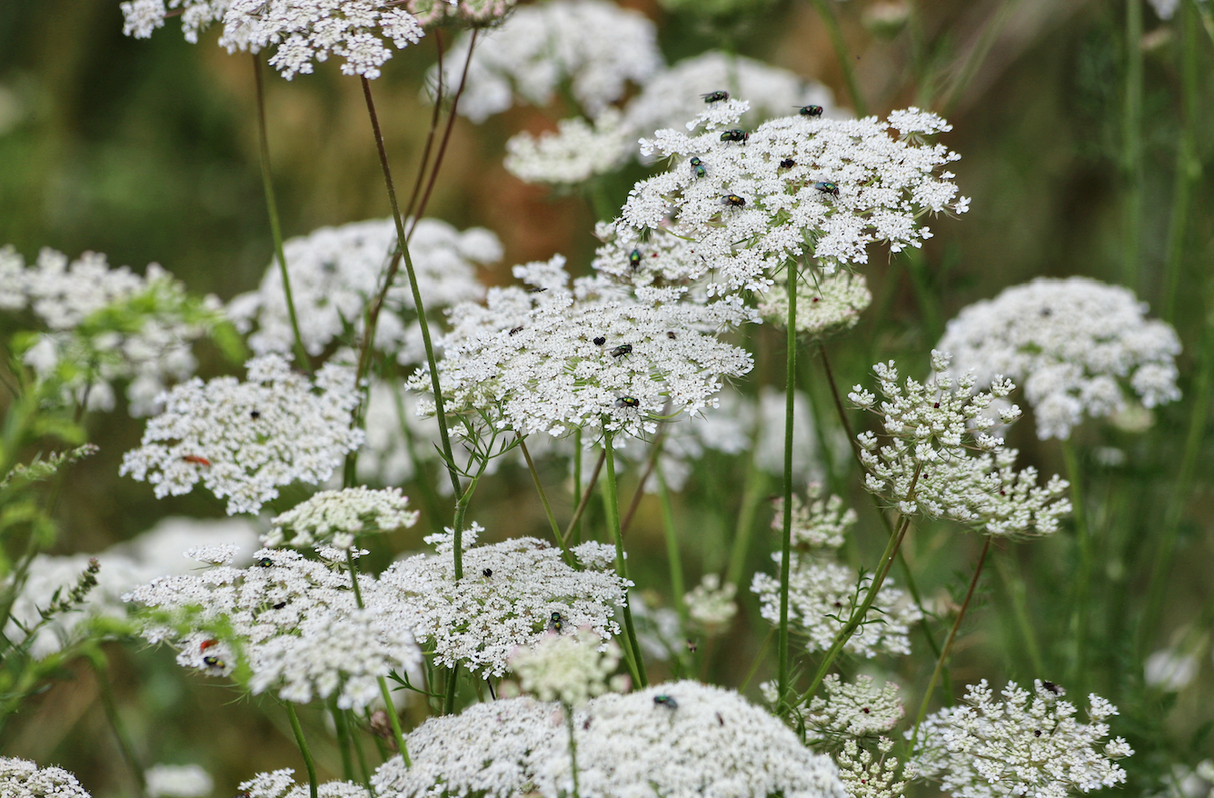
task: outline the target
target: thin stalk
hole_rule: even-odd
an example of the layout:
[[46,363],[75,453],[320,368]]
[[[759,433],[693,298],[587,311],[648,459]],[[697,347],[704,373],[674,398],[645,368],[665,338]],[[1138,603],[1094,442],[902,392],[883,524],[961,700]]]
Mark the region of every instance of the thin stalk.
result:
[[955,72],[956,76],[942,92],[940,105],[947,115],[962,98],[965,90],[997,40],[999,35],[1022,0],[1006,0],[1001,3],[985,24],[974,47],[970,50],[960,68]]
[[776,710],[777,714],[782,714],[790,688],[789,637],[789,605],[793,478],[794,421],[796,372],[796,294],[798,275],[795,265],[790,263],[788,267],[788,306],[785,379],[786,387],[783,493],[784,510],[782,527],[780,573],[780,608],[777,643],[778,671]]
[[290,701],[282,701],[287,713],[298,746],[305,763],[305,767],[308,775],[311,798],[318,798],[318,782],[316,768],[294,706]]
[[443,532],[443,525],[440,519],[440,501],[427,473],[424,464],[417,453],[413,436],[408,428],[407,413],[400,390],[393,386],[392,393],[399,427],[405,449],[413,469],[415,483],[420,493],[432,526],[436,532]]
[[621,534],[626,534],[643,497],[645,484],[654,472],[657,462],[660,456],[665,435],[665,426],[663,426],[655,436],[651,444],[651,448],[637,486],[632,499],[621,523]]
[[437,83],[433,100],[433,109],[429,128],[413,189],[405,211],[406,218],[413,216],[429,162],[431,152],[440,117],[444,86],[443,49],[441,30],[435,29],[434,34],[437,53],[436,65]]
[[262,74],[259,54],[252,54],[258,114],[260,162],[263,186],[276,257],[279,266],[289,318],[293,334],[295,354],[300,368],[309,372],[312,370],[309,358],[303,343],[292,294],[280,223],[271,174]]
[[1075,595],[1072,619],[1072,631],[1074,639],[1074,648],[1069,676],[1077,694],[1083,694],[1090,610],[1089,603],[1092,568],[1092,543],[1084,503],[1083,474],[1073,445],[1070,440],[1064,440],[1062,446],[1070,485],[1079,559],[1079,568],[1075,583]]
[[[581,427],[575,430],[573,438],[574,449],[573,472],[573,486],[572,497],[576,505],[582,493],[582,464],[583,457]],[[583,531],[581,523],[576,526],[571,525],[570,532],[577,528],[578,534],[572,542],[576,545],[582,543]]]
[[574,568],[574,561],[556,520],[545,492],[539,475],[532,458],[526,446],[524,438],[516,432],[516,436],[534,482],[551,528],[552,533],[556,542],[561,548],[563,557],[567,565]]
[[592,472],[590,479],[586,485],[582,497],[568,526],[563,537],[568,542],[574,528],[582,518],[584,512],[598,480],[601,470],[606,459],[606,452],[605,451],[600,456]]
[[337,704],[337,695],[333,694],[328,701],[328,708],[334,722],[342,764],[344,780],[351,782],[355,780],[353,758],[351,750],[351,743],[349,730],[345,713]]
[[762,500],[763,488],[766,482],[765,474],[755,465],[753,451],[747,469],[741,502],[735,527],[734,541],[731,551],[725,579],[726,583],[738,586],[744,571],[752,537],[755,517],[758,507]]
[[[351,735],[351,741],[354,752],[358,762],[360,771],[362,775],[362,783],[368,787],[368,793],[374,794],[370,786],[371,778],[371,773],[357,735]],[[347,727],[349,727],[350,710],[343,710],[343,713],[346,718]]]
[[772,627],[767,634],[759,647],[759,655],[755,660],[750,670],[738,689],[738,693],[744,693],[747,687],[756,674],[769,648],[770,641],[776,630]]
[[923,318],[923,325],[926,329],[928,338],[933,341],[938,341],[943,333],[943,326],[940,320],[941,315],[938,303],[929,283],[929,276],[925,257],[921,249],[911,248],[903,258],[915,295],[918,306]]
[[944,669],[944,663],[950,653],[956,639],[958,631],[970,604],[991,545],[992,537],[988,534],[966,594],[937,663],[924,695],[916,720],[908,750],[913,753],[918,731],[926,715],[932,693]]
[[573,785],[573,798],[579,798],[578,772],[576,754],[576,743],[574,731],[573,712],[573,707],[569,705],[564,705],[564,713],[566,716],[569,739],[571,763],[571,770]]
[[1175,323],[1176,301],[1184,255],[1190,192],[1200,173],[1200,163],[1195,156],[1194,133],[1198,99],[1198,60],[1196,3],[1182,3],[1181,78],[1182,115],[1177,154],[1172,211],[1169,228],[1164,286],[1163,318],[1170,323]]
[[1027,610],[1027,593],[1025,583],[1008,558],[1004,557],[997,560],[997,568],[1006,589],[1011,597],[1014,617],[1024,640],[1024,645],[1034,673],[1041,674],[1046,672],[1035,630]]
[[[371,92],[370,82],[364,76],[361,83],[372,127],[398,237],[398,246],[408,277],[421,332],[434,394],[436,415],[439,426],[443,454],[455,497],[461,494],[459,476],[452,451],[439,381],[437,364],[423,302],[409,251],[407,238],[392,178],[384,141]],[[370,362],[370,354],[378,317],[396,275],[396,268],[390,267],[385,277],[382,291],[371,309],[359,359],[359,381],[365,378]],[[462,528],[458,524],[454,529],[454,556],[455,578],[462,579]],[[399,262],[393,259],[393,267]]]
[[86,655],[95,675],[104,710],[136,787],[136,793],[139,798],[146,798],[147,794],[144,769],[139,762],[129,735],[119,713],[109,675],[108,663],[103,652],[96,648],[91,648]]
[[856,112],[857,116],[864,117],[868,115],[867,106],[859,87],[849,50],[833,11],[827,0],[810,0],[825,26],[830,39]]
[[659,494],[670,573],[671,586],[674,596],[673,601],[684,630],[688,627],[689,619],[685,599],[685,587],[677,532],[668,488],[661,469],[657,467],[655,474],[658,482]]
[[1126,0],[1126,79],[1123,118],[1123,168],[1128,184],[1125,213],[1124,271],[1124,283],[1134,290],[1138,290],[1139,255],[1142,205],[1142,186],[1144,178],[1142,156],[1143,56],[1141,43],[1143,28],[1142,0]]
[[[604,503],[609,530],[616,548],[616,558],[617,574],[623,579],[627,580],[627,570],[619,516],[617,486],[611,434],[604,432],[604,447],[606,470],[606,478],[603,484]],[[627,641],[633,655],[637,681],[642,688],[648,685],[642,654],[638,644],[629,603],[626,596],[623,608]]]

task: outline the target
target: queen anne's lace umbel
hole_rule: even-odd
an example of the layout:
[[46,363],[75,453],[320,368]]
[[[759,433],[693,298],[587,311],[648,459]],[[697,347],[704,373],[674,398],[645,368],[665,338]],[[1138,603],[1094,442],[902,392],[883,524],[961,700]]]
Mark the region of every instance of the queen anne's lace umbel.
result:
[[1116,707],[1094,694],[1089,695],[1091,723],[1083,724],[1076,719],[1076,707],[1060,698],[1066,691],[1051,682],[1035,681],[1032,693],[1010,681],[1001,694],[1005,700],[999,702],[985,680],[968,688],[964,705],[946,708],[929,716],[919,728],[916,757],[907,763],[907,775],[940,780],[942,790],[955,798],[994,798],[1011,795],[1032,798],[1063,798],[1078,791],[1084,793],[1125,782],[1126,772],[1113,761],[1134,754],[1123,738],[1103,742],[1110,732],[1106,720],[1118,713]]
[[623,208],[621,221],[639,231],[660,232],[665,224],[672,233],[698,243],[697,255],[709,259],[718,291],[767,290],[789,263],[810,256],[829,269],[867,263],[869,243],[886,241],[894,252],[920,243],[932,234],[917,222],[924,213],[965,212],[970,200],[959,197],[950,172],[936,170],[960,157],[943,146],[919,144],[923,136],[952,129],[939,116],[914,109],[893,113],[885,124],[876,119],[838,120],[800,115],[774,119],[747,133],[737,125],[750,104],[739,100],[717,102],[687,125],[692,134],[666,128],[642,142],[642,154],[672,159],[670,171],[638,183]]
[[278,497],[278,488],[299,481],[317,485],[328,479],[346,454],[363,443],[363,431],[352,427],[352,413],[359,401],[352,369],[327,364],[317,371],[314,381],[291,369],[289,360],[279,355],[266,355],[247,362],[247,382],[224,376],[205,383],[196,378],[171,390],[165,398],[165,411],[148,422],[140,448],[125,453],[120,473],[154,485],[156,498],[189,493],[199,481],[218,498],[228,497],[227,513],[256,513],[264,503]]
[[1176,331],[1165,322],[1144,318],[1148,308],[1127,288],[1103,284],[1090,278],[1074,277],[1063,279],[1039,278],[1027,284],[1009,288],[993,300],[974,303],[949,322],[938,348],[953,353],[955,368],[975,371],[980,386],[988,386],[1000,373],[1021,383],[1036,420],[1038,437],[1066,439],[1084,416],[1106,417],[1126,407],[1126,396],[1132,393],[1148,408],[1180,399],[1174,358],[1182,350]]
[[181,10],[182,26],[187,42],[196,43],[200,32],[214,22],[222,22],[224,28],[218,43],[231,53],[238,50],[256,53],[271,46],[277,50],[268,62],[289,80],[298,73],[311,74],[315,62],[324,62],[332,55],[346,59],[341,68],[343,74],[377,78],[384,63],[393,56],[388,41],[398,50],[418,42],[423,34],[421,24],[409,12],[386,0],[126,0],[120,5],[124,18],[124,34],[138,38],[149,38],[153,30],[163,26],[169,11]]
[[340,549],[351,549],[359,536],[414,526],[419,516],[419,511],[408,509],[408,498],[402,495],[399,488],[372,490],[362,486],[338,491],[322,491],[283,514],[273,518],[270,532],[261,539],[267,548],[286,545],[299,549],[308,549],[318,545],[330,545]]
[[[296,785],[291,768],[257,774],[254,778],[240,784],[239,789],[250,798],[307,798],[311,794],[309,784]],[[318,784],[317,798],[366,798],[367,790],[364,785],[346,781],[332,781]]]

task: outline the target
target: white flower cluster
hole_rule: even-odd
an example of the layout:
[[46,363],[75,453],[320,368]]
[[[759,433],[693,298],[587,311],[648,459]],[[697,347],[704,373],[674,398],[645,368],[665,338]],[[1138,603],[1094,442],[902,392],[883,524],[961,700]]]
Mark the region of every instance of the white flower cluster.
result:
[[606,651],[602,651],[602,641],[597,634],[578,631],[571,635],[559,634],[554,630],[533,647],[517,649],[509,660],[510,668],[519,678],[521,689],[544,702],[558,701],[567,706],[580,706],[591,698],[602,694],[609,689],[608,679],[619,664],[620,649],[614,640],[608,641]]
[[[536,106],[546,106],[558,91],[564,85],[589,118],[594,119],[624,94],[628,83],[641,84],[663,65],[654,24],[643,15],[603,0],[550,0],[542,3],[520,7],[496,30],[479,32],[459,106],[459,113],[478,123],[513,106],[516,96]],[[471,34],[465,34],[457,40],[444,59],[447,71],[444,84],[457,85],[471,46]]]
[[433,647],[435,664],[450,668],[460,663],[471,671],[500,676],[508,670],[508,660],[517,648],[537,645],[549,630],[568,633],[580,627],[589,627],[605,645],[620,629],[612,618],[615,608],[624,602],[628,584],[614,573],[615,548],[604,544],[585,543],[572,550],[584,570],[576,570],[565,563],[560,550],[536,538],[516,538],[490,545],[474,546],[483,529],[475,524],[463,532],[462,579],[454,579],[453,534],[428,536],[426,541],[436,545],[437,554],[420,554],[395,564],[381,575],[380,584],[392,597],[392,601],[415,620],[415,633],[420,644]]
[[0,794],[6,798],[91,798],[90,794],[81,786],[75,776],[62,768],[52,766],[41,769],[33,762],[16,758],[0,757]]
[[[870,305],[872,297],[864,275],[843,271],[828,274],[816,269],[811,271],[808,280],[803,276],[797,286],[796,328],[798,332],[815,339],[823,339],[851,329],[858,323],[860,315]],[[758,312],[764,320],[778,328],[787,329],[789,304],[786,280],[778,280],[772,290],[758,296]]]
[[[24,645],[33,659],[42,659],[85,638],[89,631],[89,622],[95,618],[124,618],[128,614],[121,595],[137,586],[159,576],[183,573],[193,566],[180,555],[188,547],[227,543],[245,560],[257,547],[257,535],[252,523],[237,519],[214,521],[170,517],[132,541],[119,544],[96,555],[99,568],[83,602],[68,614],[58,614],[40,626],[41,610],[45,611],[55,595],[67,596],[89,567],[90,556],[86,554],[59,556],[40,554],[35,557],[15,598],[3,634],[13,645]],[[9,579],[0,580],[0,592],[10,586]],[[29,641],[24,630],[30,630],[35,638]]]
[[288,545],[298,549],[307,549],[322,544],[345,550],[352,548],[359,536],[414,526],[420,514],[407,508],[408,498],[402,495],[399,488],[373,490],[360,486],[342,490],[322,491],[272,520],[270,531],[262,537],[262,544],[268,548]]
[[1134,754],[1124,739],[1120,738],[1101,744],[1110,732],[1106,719],[1118,713],[1116,707],[1093,693],[1089,697],[1091,723],[1077,722],[1075,705],[1061,699],[1064,690],[1050,682],[1036,681],[1032,693],[1011,682],[1002,690],[1003,702],[997,701],[985,680],[969,687],[963,705],[943,709],[928,717],[920,727],[918,749],[906,769],[907,775],[941,780],[943,791],[958,798],[992,798],[1009,795],[1031,798],[1064,798],[1077,790],[1084,793],[1125,782],[1126,773],[1113,761]]
[[793,73],[755,60],[718,51],[710,51],[678,63],[649,77],[640,93],[629,100],[621,110],[607,108],[590,123],[578,116],[559,121],[557,131],[534,135],[523,131],[507,142],[506,168],[524,181],[567,185],[579,183],[593,176],[614,171],[625,162],[640,155],[637,138],[664,127],[675,127],[704,109],[703,94],[725,89],[750,101],[752,110],[746,117],[747,124],[789,114],[790,108],[816,106],[833,117],[833,98],[828,88],[815,82],[807,83]]
[[[1017,450],[1004,448],[1003,441],[984,432],[996,423],[984,413],[995,398],[1006,398],[1016,386],[1004,378],[993,380],[990,393],[975,391],[976,377],[970,372],[955,380],[948,376],[949,355],[934,350],[931,357],[935,379],[927,385],[908,378],[904,387],[898,384],[898,371],[892,362],[873,366],[884,401],[876,407],[876,397],[857,384],[848,397],[858,407],[875,411],[882,419],[883,432],[892,440],[881,446],[876,435],[867,431],[857,436],[866,473],[865,486],[871,492],[896,505],[901,513],[953,520],[995,536],[1052,535],[1060,518],[1070,513],[1071,504],[1063,495],[1070,484],[1055,475],[1044,488],[1038,487],[1036,468],[1014,469]],[[1014,405],[998,411],[1000,420],[1007,425],[1020,417],[1020,409]]]
[[[292,768],[275,771],[260,773],[253,778],[239,785],[240,793],[250,798],[308,798],[311,794],[309,784],[298,785],[294,780]],[[366,786],[352,782],[331,781],[319,784],[317,792],[318,798],[367,798]]]
[[[936,169],[960,157],[943,147],[918,144],[920,134],[951,129],[940,117],[913,109],[882,123],[875,118],[843,121],[801,114],[774,119],[749,132],[736,127],[750,105],[737,99],[716,102],[686,126],[703,131],[695,135],[667,128],[642,141],[642,154],[673,159],[671,170],[636,184],[622,212],[622,222],[635,228],[638,236],[670,224],[670,232],[697,243],[697,254],[712,263],[715,291],[767,290],[789,263],[810,255],[828,270],[867,262],[869,243],[885,240],[895,252],[931,236],[916,220],[926,212],[965,212],[969,199],[958,197],[951,173]],[[901,131],[901,137],[891,137],[890,129]]]
[[854,739],[846,740],[836,758],[839,768],[839,775],[850,798],[901,798],[908,783],[904,780],[898,780],[898,759],[889,756],[894,742],[888,738],[882,736],[877,743],[877,755],[869,750],[860,748]]
[[1175,330],[1165,322],[1145,319],[1147,308],[1130,290],[1078,276],[1065,279],[1041,278],[1007,289],[993,300],[971,304],[949,323],[938,348],[953,353],[956,368],[975,371],[980,386],[990,385],[999,373],[1022,384],[1036,419],[1038,437],[1066,439],[1084,416],[1105,417],[1122,410],[1131,391],[1148,408],[1180,398],[1174,359],[1182,348]]
[[[812,752],[779,719],[754,706],[732,691],[689,680],[654,686],[628,695],[608,694],[594,700],[574,715],[579,791],[580,796],[659,795],[671,798],[783,795],[787,798],[843,798],[844,792],[831,759]],[[549,798],[572,793],[568,734],[552,734],[548,750],[538,758],[538,785],[541,793]]]
[[[806,647],[809,652],[828,650],[872,583],[872,574],[861,574],[837,562],[837,550],[843,543],[842,535],[856,520],[855,512],[840,513],[841,501],[833,497],[825,501],[818,499],[818,486],[810,486],[810,505],[794,504],[794,542],[810,551],[793,551],[790,558],[789,625],[806,636]],[[879,653],[910,654],[909,628],[922,619],[922,612],[887,578],[858,629],[845,645],[844,650],[870,659]],[[780,582],[778,576],[755,573],[751,590],[760,596],[762,617],[777,625],[780,617]],[[777,514],[771,527],[778,532],[782,529],[782,516]],[[771,559],[779,566],[781,552],[774,552]]]
[[178,649],[177,663],[213,675],[248,674],[249,689],[255,694],[274,689],[283,700],[302,703],[336,694],[339,707],[361,710],[381,696],[376,678],[418,666],[422,656],[412,634],[416,617],[370,576],[358,577],[366,609],[358,609],[347,570],[333,559],[344,559],[338,549],[319,549],[323,560],[311,560],[292,550],[261,550],[252,566],[241,570],[222,563],[220,552],[203,551],[186,553],[203,562],[221,563],[195,574],[159,578],[122,597],[152,611],[140,633],[151,643],[168,642]]
[[199,481],[218,498],[228,497],[227,513],[257,513],[263,503],[278,497],[278,488],[299,481],[317,485],[328,479],[345,454],[363,443],[363,431],[352,427],[352,414],[359,401],[352,369],[327,364],[315,373],[315,381],[291,369],[289,359],[273,354],[254,358],[246,364],[248,381],[242,383],[231,377],[220,377],[204,384],[198,377],[171,390],[165,398],[165,411],[149,421],[139,448],[125,453],[120,473],[154,485],[157,498],[188,493]]
[[905,713],[898,695],[898,686],[888,682],[878,688],[871,676],[860,674],[853,683],[844,683],[838,674],[829,674],[821,684],[826,697],[815,696],[811,701],[805,716],[811,743],[833,742],[841,738],[859,738],[891,732]]
[[[561,255],[548,262],[516,267],[515,274],[537,288],[531,292],[515,287],[490,290],[487,307],[473,304],[458,305],[450,316],[454,329],[443,341],[445,355],[439,366],[445,406],[449,413],[480,414],[498,429],[512,429],[522,434],[541,432],[557,437],[584,428],[639,437],[655,431],[654,415],[693,414],[710,405],[723,379],[748,373],[753,362],[744,349],[718,341],[714,333],[747,318],[738,302],[717,302],[705,305],[681,302],[682,288],[641,288],[632,296],[598,278],[580,278],[570,291]],[[430,388],[429,375],[423,368],[412,376],[409,387],[423,392]]]
[[516,5],[517,0],[407,0],[404,7],[415,16],[420,24],[427,27],[436,26],[446,21],[465,22],[479,26],[501,18]]
[[735,600],[737,586],[733,584],[722,585],[720,575],[713,573],[703,575],[702,582],[684,597],[689,618],[708,635],[722,633],[728,626],[737,612],[737,604]]
[[179,765],[157,764],[148,769],[144,776],[148,798],[205,798],[210,795],[214,787],[213,780],[208,772],[199,765]]
[[112,410],[115,403],[112,380],[130,381],[126,392],[132,416],[143,416],[156,412],[156,400],[166,383],[188,379],[198,365],[189,346],[224,318],[218,298],[211,296],[198,300],[190,298],[181,284],[155,263],[148,266],[146,277],[132,273],[128,267],[110,268],[104,254],[87,252],[73,262],[63,254],[45,247],[31,268],[11,246],[0,248],[0,313],[30,309],[42,327],[37,342],[25,351],[23,359],[44,380],[54,375],[64,381],[63,391],[91,409]]
[[526,696],[471,705],[460,714],[430,718],[405,738],[412,764],[407,769],[399,755],[385,762],[371,779],[376,795],[382,798],[482,795],[488,798],[511,798],[531,792],[537,757],[552,735],[565,731],[559,709],[551,704],[541,704]]
[[[381,292],[383,275],[396,250],[396,228],[391,218],[317,229],[307,236],[286,240],[284,249],[303,345],[309,355],[318,356],[337,340],[349,343],[363,334],[366,308]],[[437,219],[418,220],[409,238],[409,250],[427,312],[483,297],[484,289],[476,278],[476,267],[498,261],[503,253],[498,237],[482,227],[461,231]],[[279,267],[276,261],[269,266],[258,290],[234,297],[227,310],[241,332],[248,333],[257,324],[248,341],[256,354],[291,352],[294,341]],[[412,294],[404,267],[400,267],[377,322],[375,347],[406,366],[426,360]]]
[[[845,506],[841,498],[834,495],[822,499],[821,485],[811,484],[808,489],[807,501],[803,501],[797,493],[792,495],[791,541],[793,546],[805,551],[825,548],[837,549],[843,545],[845,533],[857,522],[857,515],[854,509]],[[784,521],[784,500],[779,497],[773,502],[774,512],[772,529],[782,529]]]
[[269,63],[287,79],[313,72],[313,61],[325,62],[331,54],[343,58],[341,73],[375,79],[380,75],[380,67],[393,56],[386,42],[400,49],[418,42],[423,34],[422,27],[414,16],[388,0],[125,0],[120,5],[124,18],[124,34],[138,38],[149,38],[155,29],[163,26],[170,11],[180,11],[186,41],[196,44],[201,31],[214,22],[222,22],[224,28],[218,43],[232,53],[238,50],[257,53],[266,48],[277,48]]

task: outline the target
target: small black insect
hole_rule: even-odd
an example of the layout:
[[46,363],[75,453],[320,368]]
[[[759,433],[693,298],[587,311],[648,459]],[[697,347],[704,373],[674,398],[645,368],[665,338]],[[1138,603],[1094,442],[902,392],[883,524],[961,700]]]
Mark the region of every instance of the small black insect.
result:
[[1042,687],[1052,693],[1056,695],[1062,695],[1062,690],[1056,684],[1050,681],[1042,681]]
[[222,669],[226,667],[224,661],[214,656],[208,656],[203,658],[203,663],[209,667]]
[[623,396],[618,398],[617,402],[617,406],[633,408],[639,408],[639,400],[631,396]]
[[535,288],[529,289],[529,293],[536,294],[545,292],[549,289],[545,287],[539,287]]
[[250,417],[254,420],[259,419],[261,415],[260,410],[255,409],[250,412]]
[[723,718],[719,712],[716,712],[716,717],[719,723],[719,725],[723,727],[725,723]]
[[1036,729],[1035,731],[1034,729],[1034,736],[1039,738],[1042,734],[1042,732],[1040,729]]
[[808,105],[806,106],[800,107],[799,113],[804,116],[815,117],[821,116],[825,110],[822,106],[814,105]]
[[564,622],[560,613],[555,611],[551,613],[550,620],[548,624],[548,630],[560,634],[562,631]]
[[831,194],[838,197],[840,193],[839,188],[834,182],[828,181],[817,181],[813,187],[823,193],[827,194]]
[[677,702],[671,697],[667,695],[655,695],[653,701],[654,699],[655,706],[663,706],[671,710],[674,710],[678,708]]
[[623,344],[616,347],[611,351],[611,357],[616,358],[629,354],[634,350],[631,344]]
[[512,336],[516,334],[524,329],[524,325],[520,325],[511,329],[508,334]]
[[266,568],[273,566],[273,561],[268,557],[262,557],[257,560],[256,563],[259,567]]
[[676,340],[677,336],[675,332],[673,331],[668,331],[667,334],[668,339],[672,340]]
[[730,95],[727,91],[713,91],[715,92],[706,93],[700,95],[706,103],[711,103],[728,100]]
[[489,568],[485,568],[482,572],[484,577],[488,578],[492,577],[493,571]]
[[606,342],[606,338],[601,336],[593,338],[593,343],[597,346],[603,346]]
[[796,164],[794,160],[790,159],[783,159],[780,163],[780,168],[789,169],[793,168]]
[[633,249],[629,255],[629,262],[630,268],[634,269],[638,267],[642,260],[642,254],[639,249]]
[[721,133],[720,138],[721,141],[725,141],[744,142],[748,140],[749,135],[745,130],[739,129],[733,129],[731,130],[727,130]]
[[746,199],[734,194],[728,194],[722,197],[723,204],[729,205],[735,207],[744,207],[746,203]]
[[272,605],[274,610],[279,610],[284,608],[288,603],[284,601]]
[[706,174],[706,170],[700,158],[696,157],[692,157],[690,160],[690,164],[696,177],[704,177]]

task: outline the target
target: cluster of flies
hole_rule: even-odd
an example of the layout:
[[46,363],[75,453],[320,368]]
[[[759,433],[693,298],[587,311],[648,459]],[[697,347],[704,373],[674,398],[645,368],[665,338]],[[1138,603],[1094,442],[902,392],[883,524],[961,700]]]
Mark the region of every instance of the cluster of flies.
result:
[[[749,133],[741,128],[722,131],[719,140],[744,143],[749,140]],[[816,181],[812,187],[823,193],[838,197],[840,193],[838,185],[831,181]],[[817,105],[798,106],[800,115],[808,117],[821,117],[824,112],[824,107]],[[746,199],[730,192],[722,197],[722,204],[733,207],[745,207]],[[716,91],[700,95],[707,104],[728,100],[730,95],[725,91]],[[689,162],[695,177],[700,178],[707,174],[707,168],[699,157],[692,157]],[[792,168],[797,164],[791,159],[783,159],[779,166],[784,169]]]

